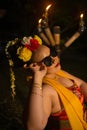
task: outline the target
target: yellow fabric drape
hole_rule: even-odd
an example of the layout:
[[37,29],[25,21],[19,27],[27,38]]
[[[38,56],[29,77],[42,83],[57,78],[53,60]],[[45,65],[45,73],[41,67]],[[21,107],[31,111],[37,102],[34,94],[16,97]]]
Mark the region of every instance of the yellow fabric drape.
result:
[[[44,78],[43,81],[43,83],[46,83],[53,87],[57,92],[59,95],[63,104],[68,117],[72,128],[72,130],[87,130],[87,124],[83,119],[83,109],[82,105],[79,100],[75,95],[76,94],[74,94],[69,90],[59,83],[57,83],[59,82],[53,79],[48,78]],[[64,77],[69,78],[69,76],[65,74],[61,69],[59,72],[58,70],[58,75],[60,75]]]

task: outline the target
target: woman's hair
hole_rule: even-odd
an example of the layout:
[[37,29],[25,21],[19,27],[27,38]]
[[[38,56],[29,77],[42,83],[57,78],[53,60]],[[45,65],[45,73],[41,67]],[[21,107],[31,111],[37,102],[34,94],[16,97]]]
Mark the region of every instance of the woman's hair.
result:
[[39,36],[35,35],[33,36],[35,37],[28,36],[30,37],[23,37],[23,39],[16,38],[13,40],[8,42],[5,49],[6,55],[8,59],[8,60],[12,60],[13,64],[14,62],[14,67],[17,66],[21,67],[22,66],[25,64],[29,64],[31,61],[31,59],[33,51],[35,51],[38,47],[38,46],[42,44],[42,41]]
[[[38,35],[34,35],[32,38],[32,36],[26,37],[21,38],[23,39],[15,38],[14,40],[8,41],[8,42],[5,48],[5,52],[8,59],[9,66],[10,70],[10,74],[11,80],[10,78],[11,84],[11,94],[14,99],[15,93],[16,95],[15,88],[15,76],[14,69],[12,68],[17,67],[21,67],[25,64],[30,64],[32,62],[31,58],[32,60],[32,55],[35,50],[37,50],[37,48],[40,49],[38,48],[41,44],[42,46],[42,41],[40,37]],[[46,47],[49,47],[52,52],[54,53],[55,47],[53,47],[51,45]],[[45,43],[44,45],[46,46]],[[29,78],[30,80],[30,77]]]
[[8,59],[10,73],[11,89],[11,94],[13,99],[16,94],[16,93],[15,86],[16,88],[15,81],[16,77],[15,76],[14,69],[12,68],[17,67],[22,67],[24,64],[28,64],[31,60],[32,54],[34,50],[35,52],[35,48],[36,50],[39,46],[40,45],[42,44],[42,40],[36,35],[33,36],[35,37],[28,36],[30,37],[23,37],[23,39],[16,38],[13,40],[8,42],[5,48],[5,53]]

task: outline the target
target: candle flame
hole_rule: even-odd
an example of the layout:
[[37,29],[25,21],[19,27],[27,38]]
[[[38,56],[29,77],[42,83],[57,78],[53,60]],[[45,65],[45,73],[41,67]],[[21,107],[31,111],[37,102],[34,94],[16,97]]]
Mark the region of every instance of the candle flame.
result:
[[83,14],[82,15],[81,13],[80,18],[83,18]]
[[46,11],[50,10],[48,9],[53,5],[51,4],[46,7]]
[[42,20],[43,19],[39,19],[38,23],[40,24]]

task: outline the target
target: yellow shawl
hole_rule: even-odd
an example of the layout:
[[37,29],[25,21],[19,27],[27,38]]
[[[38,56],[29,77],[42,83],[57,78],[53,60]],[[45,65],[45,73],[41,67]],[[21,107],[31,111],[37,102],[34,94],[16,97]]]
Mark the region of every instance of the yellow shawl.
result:
[[[79,100],[75,95],[76,94],[74,94],[69,90],[59,83],[57,83],[59,82],[53,79],[48,78],[44,78],[43,81],[43,83],[46,83],[53,87],[57,92],[59,95],[63,104],[68,117],[72,128],[72,130],[87,130],[87,124],[83,119],[83,110],[82,105]],[[70,77],[65,74],[61,69],[57,74],[70,79]]]

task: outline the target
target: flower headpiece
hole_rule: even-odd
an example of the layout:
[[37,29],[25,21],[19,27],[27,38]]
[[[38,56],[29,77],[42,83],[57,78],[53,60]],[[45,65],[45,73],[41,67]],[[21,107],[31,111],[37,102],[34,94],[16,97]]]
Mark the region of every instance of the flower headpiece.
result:
[[30,35],[30,37],[24,37],[22,41],[22,46],[20,46],[17,50],[17,54],[19,59],[23,60],[23,62],[26,62],[30,60],[32,55],[32,52],[36,50],[41,43],[42,45],[42,41],[36,34],[33,39]]
[[[15,75],[13,70],[14,64],[12,55],[14,55],[15,55],[14,58],[16,57],[15,56],[20,60],[24,63],[28,62],[31,58],[32,54],[32,52],[36,50],[39,46],[40,45],[42,44],[42,41],[39,36],[35,35],[33,36],[35,37],[28,36],[30,37],[23,37],[23,38],[22,40],[17,38],[14,39],[16,40],[9,41],[6,46],[5,51],[7,57],[9,61],[10,70],[11,84],[11,94],[14,99],[15,94],[16,96],[15,87],[16,87],[15,84]],[[12,47],[11,53],[10,51],[10,47]],[[14,50],[15,50],[15,54],[14,54]]]

